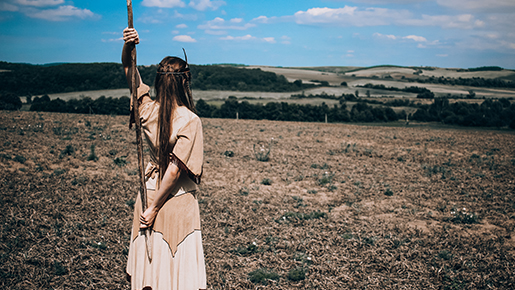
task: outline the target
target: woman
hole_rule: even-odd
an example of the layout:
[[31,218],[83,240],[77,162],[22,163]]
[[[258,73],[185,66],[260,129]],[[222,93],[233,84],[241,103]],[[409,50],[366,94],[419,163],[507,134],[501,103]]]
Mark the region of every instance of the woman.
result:
[[[143,83],[138,71],[136,78],[140,117],[144,134],[150,150],[150,161],[146,169],[147,202],[148,208],[142,214],[140,194],[136,200],[127,268],[127,273],[133,289],[206,289],[206,275],[200,228],[200,218],[197,198],[198,186],[202,174],[203,152],[203,138],[201,121],[194,111],[194,105],[190,88],[191,75],[187,62],[177,57],[165,57],[158,66],[155,82],[156,100],[152,100],[149,95],[149,87]],[[133,29],[126,28],[122,34],[125,42],[122,53],[122,61],[129,85],[131,88],[131,61],[130,52],[133,46],[139,43],[138,33]],[[151,233],[148,242],[151,250],[147,252],[145,236],[139,229],[149,229]]]

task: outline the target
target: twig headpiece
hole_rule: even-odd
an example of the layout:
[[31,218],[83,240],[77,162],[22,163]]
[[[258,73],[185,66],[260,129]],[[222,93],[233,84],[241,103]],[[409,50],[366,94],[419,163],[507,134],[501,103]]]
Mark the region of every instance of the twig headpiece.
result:
[[[156,73],[163,75],[169,75],[169,74],[178,76],[182,76],[186,78],[186,80],[190,81],[191,77],[191,75],[189,65],[187,60],[187,56],[184,47],[183,49],[182,47],[185,58],[186,65],[183,70],[177,71],[167,71],[159,72],[159,71]],[[161,63],[160,66],[161,67],[162,67]]]

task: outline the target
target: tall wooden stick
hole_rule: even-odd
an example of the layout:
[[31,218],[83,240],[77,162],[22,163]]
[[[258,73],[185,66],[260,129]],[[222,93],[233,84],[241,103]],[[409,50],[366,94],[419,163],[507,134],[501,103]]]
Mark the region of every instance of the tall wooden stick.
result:
[[[133,110],[133,114],[135,122],[137,151],[138,157],[138,164],[140,184],[140,193],[142,204],[142,213],[147,209],[147,191],[145,179],[143,149],[141,129],[141,122],[139,114],[139,103],[137,93],[137,84],[136,79],[137,75],[136,58],[136,48],[134,44],[131,50],[131,86]],[[128,24],[128,28],[133,28],[133,21],[132,0],[127,0]],[[144,231],[146,244],[147,254],[150,261],[152,260],[152,249],[148,240],[149,238],[149,231],[145,229]]]

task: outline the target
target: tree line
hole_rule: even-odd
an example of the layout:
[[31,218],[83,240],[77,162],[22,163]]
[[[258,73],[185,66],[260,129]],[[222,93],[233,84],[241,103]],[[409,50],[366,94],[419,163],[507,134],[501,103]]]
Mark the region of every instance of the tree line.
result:
[[[481,104],[471,104],[464,102],[456,102],[451,104],[447,98],[435,98],[430,105],[419,104],[411,100],[394,100],[383,102],[376,100],[359,98],[351,94],[344,94],[338,98],[333,95],[321,94],[323,95],[309,95],[308,97],[318,98],[339,99],[339,103],[331,107],[324,103],[320,105],[306,105],[272,102],[265,104],[251,104],[246,100],[240,101],[234,97],[230,97],[219,107],[207,103],[201,99],[196,104],[197,112],[200,117],[215,118],[224,118],[261,119],[291,121],[324,122],[327,117],[327,122],[388,122],[406,118],[406,111],[396,113],[391,107],[409,106],[419,108],[409,119],[424,122],[440,122],[447,124],[466,126],[501,127],[509,127],[515,130],[515,104],[508,99],[501,99],[497,100],[487,99]],[[29,110],[68,113],[127,115],[130,101],[128,97],[115,98],[103,96],[94,100],[88,97],[66,101],[59,99],[51,100],[48,95],[32,99]],[[17,110],[21,108],[22,104],[18,96],[12,93],[0,93],[0,110]],[[354,106],[347,106],[347,101],[355,102]]]
[[[118,63],[95,63],[83,64],[79,63],[48,65],[37,65],[0,62],[0,91],[7,93],[13,93],[19,96],[26,96],[79,91],[116,89],[127,88],[127,84],[122,65]],[[284,76],[258,69],[245,69],[232,66],[210,65],[190,65],[192,74],[192,88],[202,90],[262,91],[267,92],[292,92],[317,86],[312,84],[303,84],[302,81],[290,83]],[[157,65],[138,66],[143,81],[149,85],[153,85],[156,73]]]
[[235,118],[238,114],[238,118],[259,120],[264,119],[270,120],[291,121],[324,122],[326,117],[328,122],[382,122],[395,121],[406,116],[404,115],[399,115],[392,109],[388,107],[376,106],[370,106],[362,101],[351,107],[350,112],[347,108],[347,104],[343,102],[338,105],[336,104],[331,107],[324,103],[320,105],[308,105],[292,104],[284,102],[270,102],[266,104],[252,104],[247,101],[243,101],[239,102],[235,97],[229,97],[220,108],[207,104],[204,100],[199,100],[196,105],[198,115],[202,117],[217,118]]
[[515,130],[515,103],[511,103],[509,99],[502,99],[496,100],[488,99],[479,104],[472,104],[464,102],[457,102],[450,104],[448,98],[436,98],[431,105],[420,105],[420,107],[413,115],[411,119],[424,122],[441,122],[447,124],[467,126],[498,127],[502,127],[507,126]]
[[515,88],[515,82],[501,79],[499,78],[483,78],[479,77],[467,78],[460,78],[442,77],[444,76],[436,77],[432,76],[427,78],[405,79],[410,82],[425,83],[441,84],[448,85],[459,85],[466,86],[479,87],[492,88],[490,87],[499,88]]

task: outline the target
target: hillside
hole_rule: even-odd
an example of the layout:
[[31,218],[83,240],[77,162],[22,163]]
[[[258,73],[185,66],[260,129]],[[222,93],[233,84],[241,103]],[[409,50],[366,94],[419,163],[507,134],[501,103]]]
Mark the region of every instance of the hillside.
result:
[[[515,97],[515,82],[511,81],[515,78],[515,71],[510,70],[446,69],[442,68],[422,67],[378,66],[365,68],[349,67],[324,67],[290,68],[266,67],[254,66],[258,68],[284,76],[290,81],[299,79],[306,83],[313,83],[313,80],[320,82],[325,81],[329,83],[331,87],[313,89],[306,92],[314,94],[324,92],[337,95],[350,93],[354,93],[357,89],[362,95],[366,94],[367,89],[360,89],[359,86],[369,84],[401,88],[413,86],[425,87],[435,93],[435,97],[439,97],[451,95],[460,96],[467,96],[470,91],[474,91],[477,97],[494,98],[510,98]],[[382,90],[368,90],[371,96],[377,96],[416,97],[412,94],[394,93]],[[340,86],[343,81],[348,86]]]

